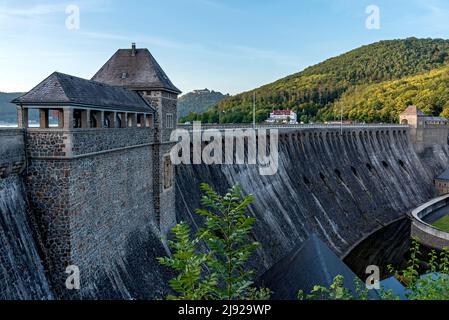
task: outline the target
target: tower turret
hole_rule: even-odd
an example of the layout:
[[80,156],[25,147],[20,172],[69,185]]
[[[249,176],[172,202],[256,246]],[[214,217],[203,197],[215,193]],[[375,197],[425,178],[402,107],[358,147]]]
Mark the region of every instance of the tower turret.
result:
[[419,153],[432,146],[437,145],[447,146],[448,142],[449,124],[448,118],[428,116],[421,111],[418,107],[412,105],[405,109],[399,116],[400,124],[409,126],[410,138],[415,150]]
[[153,146],[154,170],[154,201],[156,216],[163,234],[175,223],[174,206],[174,169],[169,156],[170,150],[175,143],[170,143],[170,134],[177,126],[177,97],[181,92],[170,80],[148,49],[137,48],[134,42],[130,49],[119,49],[92,78],[92,80],[115,86],[120,86],[138,92],[156,111],[154,122],[155,132],[155,141],[160,143]]
[[[177,96],[180,92],[170,81],[147,49],[133,48],[119,50],[91,80],[84,79],[56,72],[49,76],[29,92],[13,101],[18,107],[19,127],[24,129],[27,159],[26,182],[33,214],[35,218],[46,265],[58,296],[65,297],[91,297],[98,287],[113,288],[116,284],[112,275],[120,273],[114,269],[126,265],[131,269],[152,260],[145,253],[151,244],[149,236],[157,228],[162,236],[176,223],[175,207],[174,172],[169,155],[173,143],[169,142],[170,133],[176,126],[176,114]],[[65,286],[67,266],[79,268],[82,283],[80,291],[71,291]],[[32,127],[27,115],[37,110],[39,114],[39,127]],[[141,277],[138,282],[148,281]]]

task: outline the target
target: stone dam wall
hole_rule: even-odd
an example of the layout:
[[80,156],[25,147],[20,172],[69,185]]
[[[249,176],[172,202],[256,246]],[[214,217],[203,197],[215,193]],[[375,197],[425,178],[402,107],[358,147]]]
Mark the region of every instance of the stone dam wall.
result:
[[315,232],[334,252],[343,257],[357,244],[373,232],[398,219],[406,216],[407,212],[434,196],[433,178],[449,165],[449,152],[447,146],[428,146],[420,156],[415,152],[409,140],[408,127],[397,126],[389,128],[376,127],[358,128],[345,127],[341,136],[339,128],[286,130],[280,134],[279,149],[279,169],[277,174],[272,176],[261,176],[256,165],[181,165],[176,167],[177,209],[178,219],[198,223],[194,210],[200,206],[199,184],[205,182],[222,192],[235,183],[240,183],[246,193],[253,193],[256,199],[249,212],[257,218],[254,238],[262,244],[253,263],[261,274]]
[[[51,281],[57,297],[92,299],[96,298],[111,299],[148,299],[160,297],[167,293],[167,279],[156,261],[156,257],[166,255],[158,229],[159,222],[155,212],[153,179],[159,173],[154,171],[153,161],[155,150],[153,129],[148,128],[129,128],[125,129],[79,129],[72,132],[56,129],[27,131],[29,162],[25,179],[31,204],[38,228],[38,233],[42,238],[45,265],[49,271]],[[77,266],[80,272],[80,290],[67,291],[65,283],[68,276],[66,266]]]
[[6,130],[0,130],[0,231],[0,299],[52,299],[53,295],[40,257],[37,243],[33,235],[29,204],[26,194],[22,174],[25,168],[25,158],[23,132],[19,130]]
[[[168,292],[167,281],[173,276],[159,266],[156,257],[168,255],[162,241],[154,212],[153,183],[153,161],[152,131],[140,129],[126,129],[119,135],[103,130],[89,130],[77,132],[75,137],[56,130],[46,132],[29,130],[26,136],[22,130],[0,130],[0,149],[2,174],[0,183],[0,299],[152,299],[164,297]],[[66,269],[70,265],[76,265],[80,271],[80,290],[69,290],[65,289]],[[26,141],[32,141],[32,147],[26,146]]]
[[[155,152],[140,131],[134,134],[131,129],[125,136],[102,137],[102,132],[80,132],[71,143],[77,148],[66,148],[66,140],[59,133],[55,138],[56,149],[42,149],[27,157],[23,132],[19,130],[0,130],[0,299],[49,299],[56,298],[123,299],[144,299],[161,298],[168,293],[167,280],[173,275],[159,265],[154,258],[167,254],[152,207],[155,172],[151,172],[151,161]],[[335,252],[342,257],[359,242],[378,229],[406,215],[410,210],[434,197],[433,178],[449,165],[449,151],[447,146],[429,146],[418,155],[410,144],[408,129],[404,127],[374,128],[344,128],[342,136],[338,128],[313,128],[285,130],[281,132],[279,146],[279,172],[272,176],[260,176],[257,165],[175,165],[176,179],[172,192],[176,193],[177,220],[185,220],[197,225],[199,221],[193,211],[200,206],[199,183],[206,182],[222,193],[234,183],[240,183],[246,193],[253,193],[256,199],[249,212],[258,219],[253,237],[262,244],[252,263],[261,274],[286,255],[312,233],[316,233]],[[61,292],[61,283],[54,275],[49,248],[58,249],[57,242],[51,238],[53,228],[70,228],[70,237],[61,243],[69,246],[70,255],[64,263],[79,265],[81,273],[81,292]],[[70,206],[70,213],[61,212],[53,217],[40,215],[39,209],[48,202],[38,192],[39,186],[33,186],[33,176],[52,170],[47,176],[49,180],[40,187],[50,189],[57,185]],[[89,155],[83,156],[82,134],[100,143],[86,145]],[[110,138],[114,143],[105,149],[100,142]],[[137,141],[134,148],[122,147],[130,145],[122,140]],[[156,152],[159,158],[169,150],[163,149]],[[160,219],[163,224],[165,207],[161,207]],[[37,135],[27,138],[40,139]]]

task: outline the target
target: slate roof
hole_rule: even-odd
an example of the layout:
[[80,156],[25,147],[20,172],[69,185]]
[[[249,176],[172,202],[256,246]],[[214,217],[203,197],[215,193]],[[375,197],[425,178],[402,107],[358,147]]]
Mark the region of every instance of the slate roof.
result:
[[[296,247],[285,257],[277,263],[261,276],[257,284],[268,288],[273,291],[272,298],[276,300],[296,300],[298,291],[302,289],[307,296],[315,285],[321,285],[327,287],[331,285],[335,276],[340,275],[344,276],[345,287],[349,289],[355,294],[354,279],[359,278],[327,247],[314,233],[304,243]],[[378,298],[377,293],[371,292],[370,298]]]
[[436,179],[439,180],[449,180],[449,168],[447,169],[438,176],[437,177]]
[[124,88],[112,86],[98,82],[84,79],[61,73],[55,72],[26,94],[13,100],[12,102],[19,105],[54,106],[81,106],[93,108],[139,112],[153,112],[154,110],[138,93]]
[[175,87],[163,70],[151,54],[148,49],[119,49],[93,77],[92,80],[116,86],[122,86],[136,90],[140,89],[144,90],[153,89],[164,89],[176,93],[182,93],[179,89]]
[[412,105],[408,107],[405,110],[399,114],[403,115],[410,115],[427,116],[416,106]]

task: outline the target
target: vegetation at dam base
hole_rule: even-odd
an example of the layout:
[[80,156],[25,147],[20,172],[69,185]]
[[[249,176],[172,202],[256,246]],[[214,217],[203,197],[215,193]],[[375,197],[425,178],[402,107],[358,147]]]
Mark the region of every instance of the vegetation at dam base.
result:
[[[196,213],[205,218],[205,227],[200,229],[195,237],[191,239],[189,226],[182,222],[173,228],[174,240],[168,242],[174,252],[172,257],[162,257],[158,259],[161,264],[174,269],[179,272],[178,276],[169,282],[170,286],[178,295],[168,295],[167,299],[176,300],[232,300],[236,299],[241,300],[251,299],[262,300],[269,298],[269,290],[263,288],[257,289],[252,287],[254,272],[245,268],[246,263],[254,251],[260,244],[256,242],[249,242],[249,238],[255,219],[246,215],[245,211],[254,199],[252,195],[242,196],[242,192],[239,186],[233,186],[224,196],[218,195],[208,184],[202,184],[201,189],[204,194],[200,202],[206,209],[197,209]],[[208,253],[199,253],[199,243],[203,241],[208,249]]]
[[[405,297],[409,300],[449,300],[449,250],[446,249],[438,253],[434,250],[430,251],[427,257],[423,257],[421,251],[421,246],[418,239],[413,239],[410,251],[410,259],[406,269],[400,271],[394,270],[393,266],[389,266],[390,271],[405,287]],[[356,295],[343,286],[344,277],[340,275],[335,277],[333,282],[328,288],[316,285],[311,292],[306,295],[301,289],[298,293],[298,300],[369,300],[369,291],[359,279],[354,279],[356,291]],[[385,300],[400,300],[399,295],[391,290],[380,288],[379,293],[380,299]]]
[[[246,264],[255,250],[261,244],[249,241],[256,218],[246,216],[246,210],[254,199],[252,195],[243,196],[241,188],[237,185],[230,188],[223,197],[206,184],[201,184],[201,189],[204,195],[201,200],[202,207],[195,212],[205,218],[204,225],[192,239],[190,226],[182,221],[173,228],[174,238],[169,244],[173,251],[172,257],[158,257],[159,263],[178,272],[178,275],[168,282],[174,293],[166,297],[171,300],[269,300],[271,293],[270,288],[255,288],[253,280],[254,272],[247,269]],[[449,250],[446,249],[438,253],[434,250],[430,250],[427,257],[423,257],[418,239],[413,239],[408,266],[400,272],[389,265],[389,272],[405,286],[405,297],[409,300],[449,300]],[[369,290],[360,279],[354,279],[355,295],[349,289],[344,287],[344,278],[339,274],[328,288],[316,284],[310,293],[306,294],[303,290],[298,290],[298,300],[370,300]],[[381,300],[397,300],[401,299],[395,292],[381,288],[378,293]]]

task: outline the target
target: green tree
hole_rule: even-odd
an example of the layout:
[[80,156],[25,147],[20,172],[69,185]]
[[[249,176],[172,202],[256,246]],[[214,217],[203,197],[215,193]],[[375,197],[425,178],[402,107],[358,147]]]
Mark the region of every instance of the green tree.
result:
[[[179,224],[172,230],[175,236],[174,240],[169,243],[174,252],[172,257],[159,258],[160,263],[177,271],[179,275],[170,281],[170,286],[178,295],[169,295],[168,299],[267,299],[271,293],[266,288],[258,289],[253,287],[253,281],[254,271],[249,269],[247,265],[249,259],[259,244],[249,238],[256,218],[247,215],[246,210],[253,200],[253,195],[242,196],[242,189],[238,186],[232,186],[224,196],[218,194],[208,184],[200,184],[204,195],[200,201],[204,208],[197,209],[196,213],[204,217],[204,227],[200,229],[193,239],[191,239],[190,228],[184,223]],[[199,246],[200,242],[205,243],[207,253],[200,253]]]
[[163,257],[157,258],[160,264],[173,269],[179,273],[178,276],[169,281],[170,286],[177,295],[168,295],[167,300],[199,300],[212,298],[213,288],[217,283],[217,278],[215,274],[207,274],[204,265],[210,257],[208,254],[200,253],[198,249],[199,238],[191,239],[190,228],[186,223],[181,222],[172,229],[174,236],[174,240],[168,241],[173,253],[171,257]]

